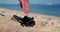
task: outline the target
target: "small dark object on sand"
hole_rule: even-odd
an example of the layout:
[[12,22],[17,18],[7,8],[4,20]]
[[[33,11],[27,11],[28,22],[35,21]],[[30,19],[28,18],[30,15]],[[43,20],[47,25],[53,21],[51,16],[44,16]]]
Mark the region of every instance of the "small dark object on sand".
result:
[[5,16],[5,15],[0,13],[1,16]]
[[23,26],[29,27],[33,27],[35,24],[34,17],[32,17],[24,16],[23,18],[16,16],[18,15],[13,15],[13,19],[14,18],[20,23],[21,23],[22,26],[25,27]]

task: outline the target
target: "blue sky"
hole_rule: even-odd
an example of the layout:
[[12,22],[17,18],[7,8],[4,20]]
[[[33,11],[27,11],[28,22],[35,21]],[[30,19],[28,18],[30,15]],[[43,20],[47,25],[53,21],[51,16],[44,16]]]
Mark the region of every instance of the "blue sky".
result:
[[[50,4],[48,5],[53,4],[60,4],[60,0],[29,0],[30,2],[30,4]],[[0,0],[0,5],[1,3],[6,4],[19,4],[19,1],[17,0]]]

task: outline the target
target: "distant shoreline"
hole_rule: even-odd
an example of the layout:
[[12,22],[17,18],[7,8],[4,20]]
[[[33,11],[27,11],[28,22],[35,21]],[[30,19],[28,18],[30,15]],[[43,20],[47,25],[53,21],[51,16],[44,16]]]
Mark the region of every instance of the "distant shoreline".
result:
[[[60,6],[58,4],[57,6],[53,5],[37,5],[39,4],[36,5],[32,4],[30,8],[31,13],[44,14],[56,16],[59,16],[60,18]],[[7,9],[20,11],[22,10],[20,6],[21,5],[16,4],[18,5],[11,5],[3,4],[5,5],[1,4],[0,7],[1,8],[6,8]]]
[[[53,14],[41,13],[31,12],[29,13],[37,14],[48,15],[53,16],[60,17],[60,16],[54,15]],[[0,8],[1,9],[5,9],[14,11],[18,11],[22,12],[24,11],[14,9],[4,8]]]

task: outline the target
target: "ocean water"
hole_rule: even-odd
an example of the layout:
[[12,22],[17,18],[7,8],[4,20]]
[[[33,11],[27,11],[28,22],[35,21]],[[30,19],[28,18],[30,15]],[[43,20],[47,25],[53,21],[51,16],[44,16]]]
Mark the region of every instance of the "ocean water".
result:
[[[34,4],[33,6],[33,4],[29,7],[31,7],[30,10],[32,13],[36,13],[45,14],[51,15],[60,16],[60,5],[36,5]],[[22,10],[19,4],[17,5],[10,5],[4,4],[0,4],[0,8],[4,8],[9,9],[17,10],[21,11]]]

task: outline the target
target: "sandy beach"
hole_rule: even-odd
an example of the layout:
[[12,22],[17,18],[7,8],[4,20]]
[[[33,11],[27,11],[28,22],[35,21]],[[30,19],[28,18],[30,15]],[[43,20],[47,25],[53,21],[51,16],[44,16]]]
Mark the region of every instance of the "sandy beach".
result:
[[14,16],[12,15],[15,15],[23,17],[26,15],[24,13],[20,11],[7,9],[1,8],[0,9],[0,14],[3,14],[5,16],[0,15],[0,32],[60,32],[60,17],[56,16],[48,15],[42,14],[32,13],[31,13],[27,16],[34,17],[34,19],[36,23],[37,24],[33,27],[22,27],[19,22],[15,21],[16,20],[12,20],[10,19]]

